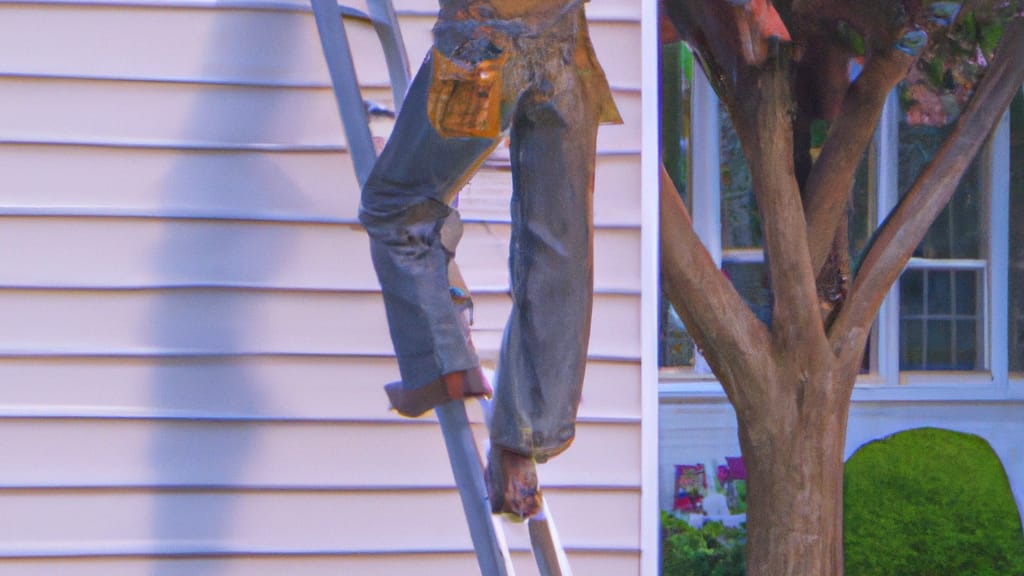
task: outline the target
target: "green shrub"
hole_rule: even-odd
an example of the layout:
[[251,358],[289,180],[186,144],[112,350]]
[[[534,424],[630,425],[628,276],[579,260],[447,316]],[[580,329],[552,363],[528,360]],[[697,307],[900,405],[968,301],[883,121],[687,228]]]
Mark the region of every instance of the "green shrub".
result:
[[846,464],[844,489],[845,561],[846,576],[900,575],[905,576],[967,575],[976,576],[1024,576],[1024,540],[1019,514],[1004,470],[997,456],[984,440],[976,436],[935,429],[917,429],[903,432],[862,447]]
[[746,533],[743,527],[734,528],[726,527],[720,522],[706,522],[701,529],[694,528],[684,521],[663,511],[662,515],[663,569],[662,576],[744,576],[746,572],[745,555]]

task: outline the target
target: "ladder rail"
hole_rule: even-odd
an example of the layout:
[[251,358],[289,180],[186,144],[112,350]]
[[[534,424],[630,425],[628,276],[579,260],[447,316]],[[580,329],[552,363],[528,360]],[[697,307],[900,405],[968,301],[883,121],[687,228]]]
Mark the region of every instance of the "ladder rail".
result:
[[574,576],[558,535],[551,512],[545,499],[541,514],[528,520],[528,530],[535,559],[541,576]]
[[394,106],[396,114],[400,111],[404,98],[409,86],[411,75],[410,65],[398,22],[396,13],[390,0],[367,0],[370,19],[381,42],[392,90]]
[[483,476],[481,472],[481,460],[468,418],[464,402],[452,401],[435,408],[449,456],[450,463],[463,506],[481,573],[487,576],[515,576],[503,530],[495,524],[501,520],[491,513]]
[[[542,498],[542,509],[540,513],[527,521],[528,531],[533,552],[539,571],[540,576],[573,576],[572,570],[558,534],[552,512],[546,498]],[[487,427],[490,428],[493,414],[493,401],[485,399],[479,399]]]
[[358,82],[351,48],[342,19],[342,12],[336,0],[311,0],[311,5],[335,94],[336,103],[341,116],[347,142],[347,146],[352,159],[359,184],[363,187],[377,158],[369,126],[367,113]]

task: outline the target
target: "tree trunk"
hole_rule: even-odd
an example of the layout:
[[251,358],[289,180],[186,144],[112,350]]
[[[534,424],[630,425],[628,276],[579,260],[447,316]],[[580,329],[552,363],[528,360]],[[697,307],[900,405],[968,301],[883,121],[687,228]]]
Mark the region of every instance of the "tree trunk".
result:
[[[757,407],[757,413],[739,419],[739,436],[747,474],[748,575],[753,576],[797,576],[818,575],[839,576],[843,575],[843,464],[849,397],[839,391],[846,389],[842,382],[832,381],[823,386],[821,380],[804,384],[775,383],[779,390],[792,390],[794,394],[779,395],[768,405]],[[803,398],[803,388],[818,387],[820,396],[816,401]],[[827,379],[839,379],[834,375],[821,375]]]

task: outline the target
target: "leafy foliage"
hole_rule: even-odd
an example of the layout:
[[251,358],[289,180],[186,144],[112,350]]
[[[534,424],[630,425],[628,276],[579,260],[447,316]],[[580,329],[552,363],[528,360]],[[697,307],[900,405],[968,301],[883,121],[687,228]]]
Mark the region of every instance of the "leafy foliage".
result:
[[990,2],[953,2],[943,1],[930,3],[926,11],[927,17],[920,22],[928,32],[930,40],[920,59],[900,87],[901,102],[909,123],[937,126],[948,125],[957,119],[973,93],[975,86],[987,69],[1005,29],[1006,22],[1012,17],[1020,17],[1021,5],[1020,0]]
[[966,574],[978,576],[1024,576],[1024,540],[1019,517],[1006,475],[998,458],[985,441],[979,437],[936,429],[917,429],[900,433],[861,448],[845,465],[845,563],[847,576]]
[[746,540],[746,532],[744,527],[733,528],[724,526],[721,522],[707,522],[699,529],[692,527],[685,521],[663,512],[662,516],[663,560],[663,576],[744,576],[746,572],[745,550]]

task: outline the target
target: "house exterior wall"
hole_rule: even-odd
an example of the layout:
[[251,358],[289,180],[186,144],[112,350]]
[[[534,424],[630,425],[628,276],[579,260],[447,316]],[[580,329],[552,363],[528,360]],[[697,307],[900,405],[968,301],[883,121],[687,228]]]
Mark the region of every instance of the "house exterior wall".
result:
[[[0,2],[0,460],[0,575],[134,576],[382,574],[472,574],[477,566],[436,421],[402,420],[390,414],[380,385],[398,378],[364,234],[355,220],[358,192],[310,10],[303,2],[174,0],[44,1]],[[630,575],[640,572],[640,141],[639,6],[628,0],[594,0],[588,7],[594,41],[627,124],[600,130],[596,193],[596,298],[591,350],[577,442],[569,452],[539,470],[573,568],[580,574]],[[484,358],[493,359],[508,308],[507,276],[509,172],[499,155],[462,195],[466,232],[458,259],[476,297],[476,340]],[[386,74],[370,31],[351,29],[366,96],[387,103]],[[436,2],[396,1],[412,62],[426,52]],[[523,525],[506,526],[518,574],[535,574]],[[478,438],[486,437],[476,407],[471,412]]]
[[[976,435],[986,440],[1001,460],[1017,502],[1018,509],[1024,518],[1024,448],[1019,440],[1024,437],[1024,402],[1019,395],[1019,384],[1010,384],[1011,397],[984,399],[984,391],[973,394],[974,400],[964,395],[965,391],[939,390],[889,390],[886,398],[878,398],[877,390],[859,390],[855,392],[850,414],[845,457],[849,458],[863,445],[904,430],[926,427],[938,428]],[[725,462],[725,457],[739,456],[740,452],[734,411],[722,393],[704,392],[662,400],[660,411],[661,426],[659,478],[660,486],[659,507],[664,510],[672,510],[675,465],[700,464],[711,470]]]

